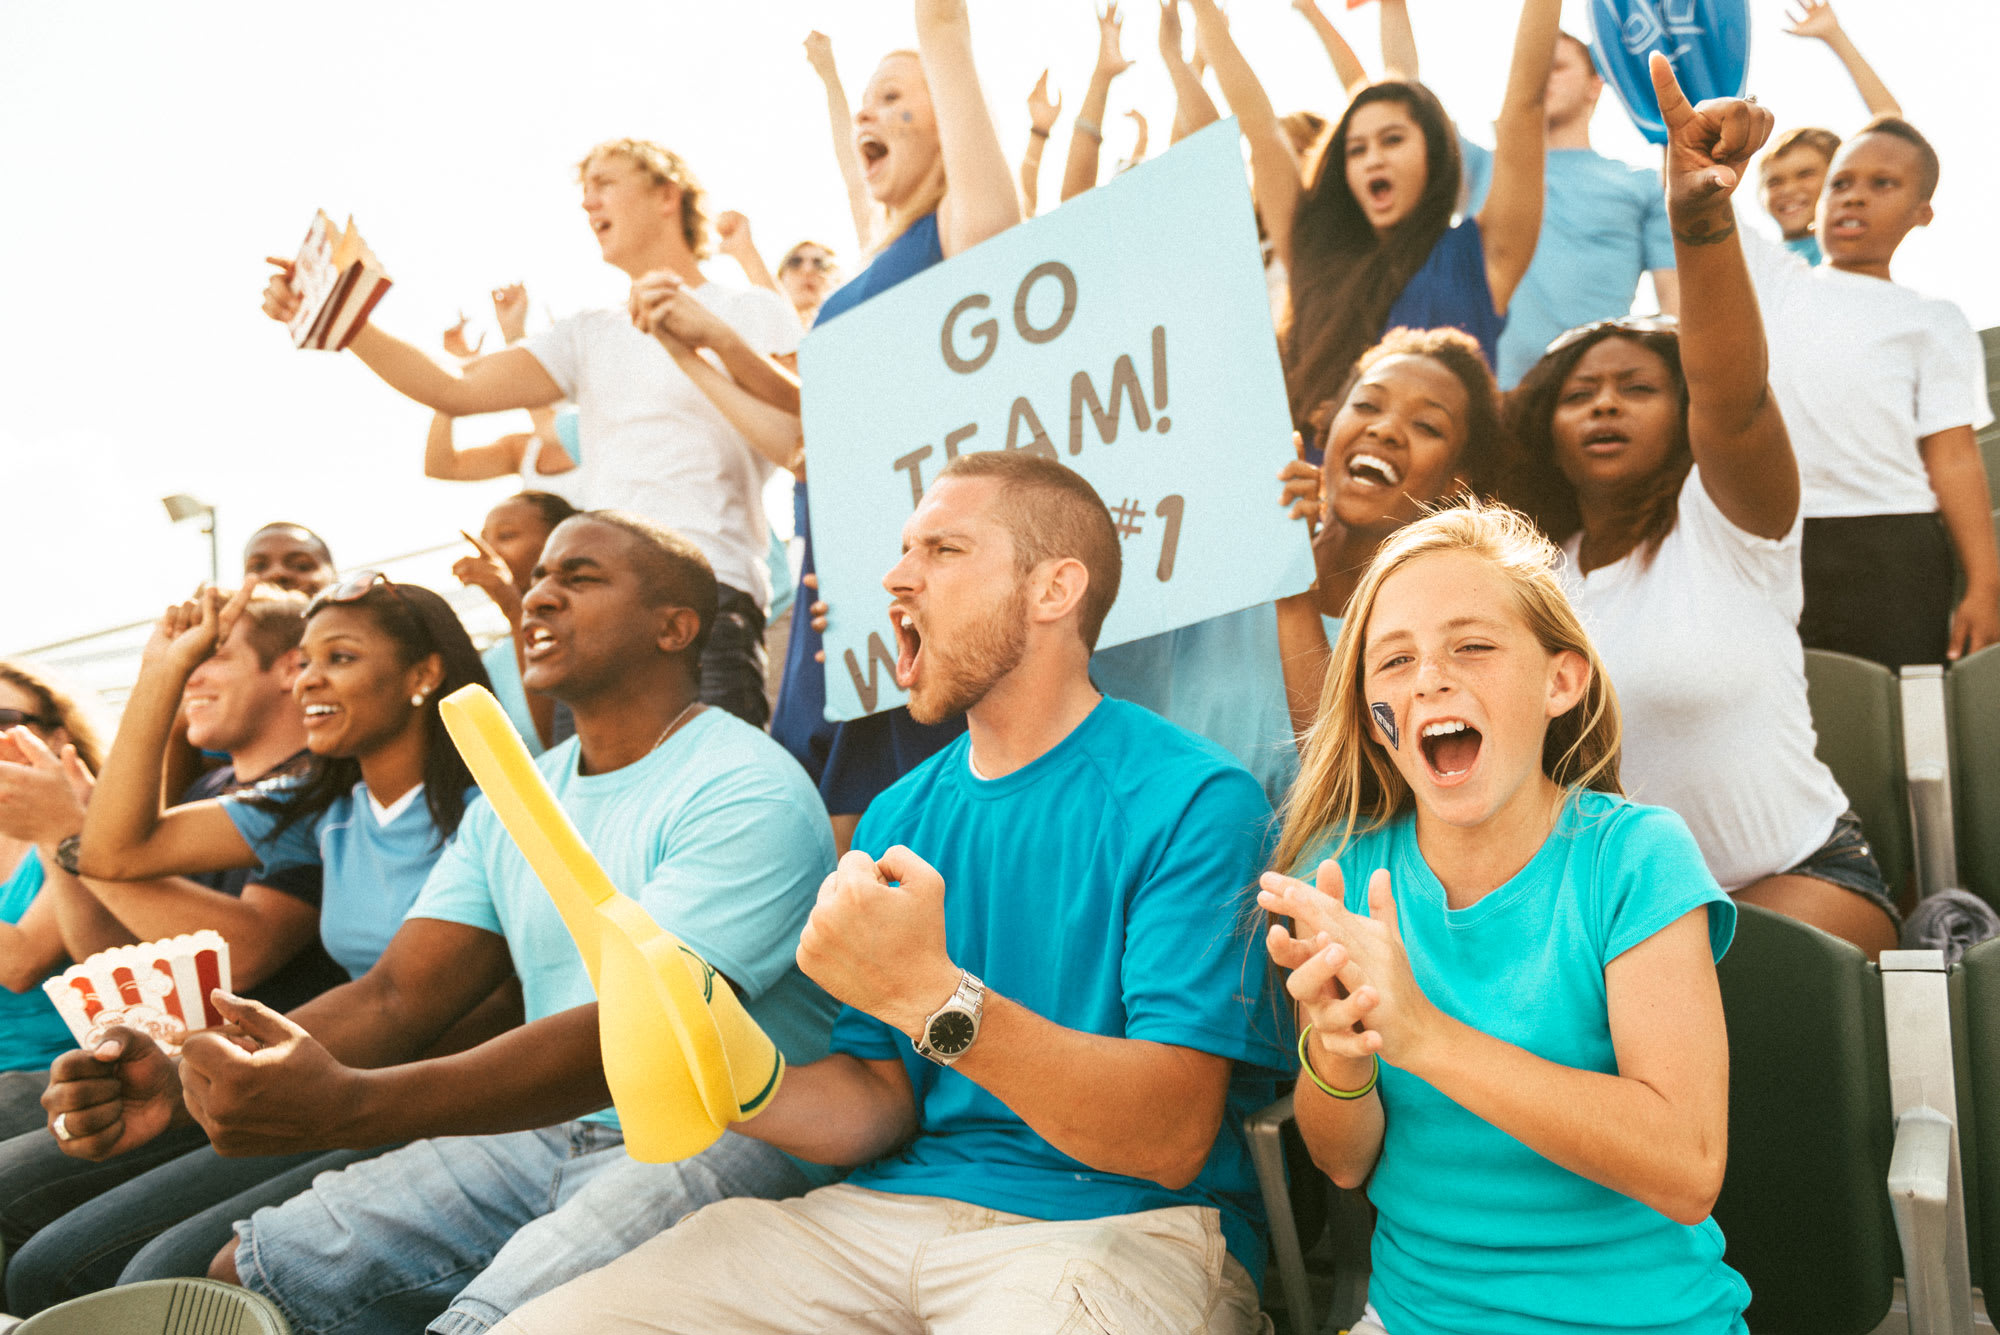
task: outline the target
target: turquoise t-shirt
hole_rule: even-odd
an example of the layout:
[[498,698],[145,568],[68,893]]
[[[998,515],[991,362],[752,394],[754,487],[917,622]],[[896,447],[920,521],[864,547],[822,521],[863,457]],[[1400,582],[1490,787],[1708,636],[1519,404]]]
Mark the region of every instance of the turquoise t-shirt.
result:
[[[1382,1149],[1367,1191],[1377,1210],[1369,1298],[1393,1335],[1547,1335],[1579,1331],[1743,1333],[1749,1286],[1724,1261],[1724,1239],[1713,1218],[1691,1227],[1553,1163],[1418,1079],[1383,1062],[1379,1087],[1386,1120]],[[1339,857],[1349,910],[1366,914],[1367,884],[1375,869],[1388,868],[1413,976],[1433,1005],[1483,1032],[1567,1067],[1616,1074],[1603,971],[1610,962],[1693,909],[1706,904],[1712,951],[1719,960],[1734,933],[1735,907],[1709,874],[1686,824],[1670,811],[1587,790],[1566,803],[1555,831],[1521,873],[1465,909],[1453,910],[1417,847],[1412,814],[1359,838]],[[1325,855],[1321,850],[1300,861],[1309,873]]]
[[[1661,179],[1657,170],[1632,165],[1585,148],[1551,150],[1546,154],[1545,205],[1535,256],[1510,300],[1506,328],[1498,340],[1497,380],[1503,390],[1512,388],[1543,355],[1549,343],[1570,328],[1630,313],[1640,277],[1648,271],[1674,269],[1676,263]],[[1468,196],[1465,213],[1477,214],[1490,188],[1493,153],[1460,135]]]
[[1815,234],[1807,233],[1795,238],[1786,238],[1783,243],[1788,250],[1803,257],[1808,266],[1817,266],[1822,262],[1823,254],[1822,249]]
[[[1298,757],[1285,690],[1275,603],[1265,603],[1157,635],[1098,650],[1090,660],[1091,679],[1105,695],[1139,705],[1223,747],[1256,777],[1273,807],[1280,803],[1297,773]],[[1322,616],[1329,646],[1337,640],[1342,621]]]
[[970,736],[961,736],[874,800],[857,828],[854,847],[878,855],[901,843],[936,868],[945,882],[946,941],[951,958],[1003,996],[1057,1024],[1087,1033],[1172,1044],[1229,1058],[1235,1063],[1220,1132],[1199,1177],[1185,1190],[1094,1170],[1056,1149],[974,1080],[916,1055],[906,1035],[863,1013],[844,1007],[834,1028],[833,1049],[870,1060],[901,1060],[918,1104],[918,1135],[904,1150],[854,1171],[848,1182],[886,1192],[943,1197],[1046,1220],[1086,1219],[1189,1204],[1217,1208],[1229,1252],[1256,1278],[1266,1258],[1260,1197],[1242,1130],[1243,1119],[1275,1097],[1277,1077],[1292,1067],[1289,1027],[1267,964],[1251,895],[1268,850],[1270,809],[1252,777],[1219,748],[1135,706],[1107,698],[1055,748],[1012,774],[986,781],[970,771]]
[[[556,797],[614,884],[639,901],[650,916],[736,985],[749,1011],[794,1065],[824,1057],[836,1004],[796,966],[797,944],[822,882],[835,863],[830,823],[807,775],[775,741],[721,709],[706,709],[650,754],[614,772],[579,774],[579,742],[573,738],[550,749],[536,761]],[[409,915],[455,922],[505,937],[522,990],[529,1022],[595,1001],[595,992],[560,912],[487,803],[471,808]],[[615,1125],[615,1112],[594,1117]]]
[[533,721],[524,687],[520,677],[519,664],[513,635],[509,634],[498,639],[482,653],[481,660],[486,669],[494,696],[521,738],[531,755],[538,756],[545,750]]
[[[300,865],[323,867],[320,935],[326,952],[355,979],[370,970],[394,935],[444,849],[420,787],[385,826],[376,816],[364,781],[334,801],[318,819],[302,819],[278,834],[279,813],[246,800],[252,793],[284,797],[298,781],[284,778],[222,797],[222,807],[269,873]],[[478,795],[474,788],[467,793],[468,804]]]
[[[77,1046],[70,1031],[39,983],[20,993],[0,989],[0,1070],[46,1070],[55,1058]],[[0,921],[17,925],[42,888],[46,876],[39,855],[31,848],[11,876],[0,887]]]

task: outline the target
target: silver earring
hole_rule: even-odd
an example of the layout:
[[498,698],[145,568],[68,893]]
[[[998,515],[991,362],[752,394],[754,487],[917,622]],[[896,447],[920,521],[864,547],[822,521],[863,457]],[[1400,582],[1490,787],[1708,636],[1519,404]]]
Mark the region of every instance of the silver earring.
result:
[[415,694],[411,697],[410,702],[413,707],[421,708],[424,705],[426,697],[420,692]]

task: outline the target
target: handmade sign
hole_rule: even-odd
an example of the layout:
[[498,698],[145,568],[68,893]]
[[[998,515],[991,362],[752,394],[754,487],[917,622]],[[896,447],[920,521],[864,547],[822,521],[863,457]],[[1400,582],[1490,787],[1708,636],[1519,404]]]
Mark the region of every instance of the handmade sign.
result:
[[228,941],[215,931],[205,930],[154,942],[115,947],[99,952],[44,981],[42,986],[82,1049],[92,1049],[114,1025],[149,1034],[163,1051],[177,1053],[189,1033],[223,1023],[210,995],[216,988],[231,989]]
[[640,905],[614,887],[556,800],[497,700],[485,688],[470,684],[439,702],[446,728],[500,821],[547,890],[573,937],[598,996],[600,1040],[605,1072],[631,1156],[644,1162],[672,1162],[691,1157],[715,1142],[729,1125],[760,1112],[780,1086],[785,1058],[707,962],[654,922]]
[[1654,50],[1665,54],[1690,102],[1743,95],[1747,70],[1750,26],[1746,0],[1589,0],[1594,65],[1612,87],[1641,133],[1652,143],[1664,144],[1668,138],[1650,76],[1649,59]]
[[286,326],[297,348],[343,350],[392,283],[356,229],[351,216],[345,229],[336,227],[325,211],[317,212],[293,267],[292,284],[301,304]]
[[928,484],[960,452],[1029,448],[1076,469],[1098,489],[1123,543],[1121,591],[1098,640],[1101,647],[1159,633],[1306,589],[1314,576],[1306,532],[1277,504],[1279,471],[1292,456],[1291,425],[1236,124],[1232,118],[1207,128],[1043,217],[1012,228],[844,313],[805,338],[800,354],[812,524],[820,588],[831,609],[825,634],[827,718],[852,719],[906,702],[894,679],[895,641],[881,579],[899,559],[902,529]]

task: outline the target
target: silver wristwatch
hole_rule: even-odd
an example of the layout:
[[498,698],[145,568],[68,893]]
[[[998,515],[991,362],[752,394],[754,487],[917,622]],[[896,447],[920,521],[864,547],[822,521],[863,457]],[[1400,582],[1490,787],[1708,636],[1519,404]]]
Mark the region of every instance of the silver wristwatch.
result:
[[986,991],[980,979],[963,970],[959,983],[951,997],[928,1018],[921,1033],[912,1039],[913,1048],[920,1055],[941,1066],[950,1067],[967,1052],[978,1036]]

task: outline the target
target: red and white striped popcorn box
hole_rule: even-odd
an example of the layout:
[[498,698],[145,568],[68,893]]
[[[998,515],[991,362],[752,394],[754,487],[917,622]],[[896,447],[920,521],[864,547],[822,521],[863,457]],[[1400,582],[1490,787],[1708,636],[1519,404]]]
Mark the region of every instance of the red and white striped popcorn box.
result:
[[165,1052],[176,1053],[189,1033],[223,1023],[210,997],[214,988],[231,989],[228,942],[216,931],[205,930],[159,941],[107,949],[46,980],[42,985],[82,1048],[93,1048],[111,1027],[120,1025],[149,1034]]

